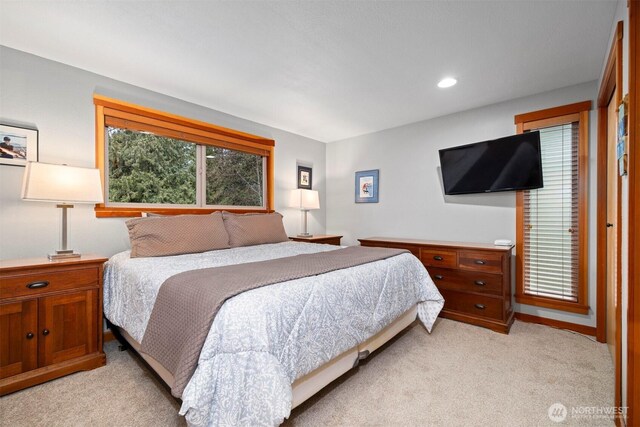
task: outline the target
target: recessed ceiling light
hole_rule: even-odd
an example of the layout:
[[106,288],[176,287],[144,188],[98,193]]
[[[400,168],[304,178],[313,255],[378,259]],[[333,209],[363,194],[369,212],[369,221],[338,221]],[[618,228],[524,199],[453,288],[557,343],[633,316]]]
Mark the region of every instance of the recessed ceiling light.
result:
[[447,88],[453,86],[457,83],[457,80],[454,78],[448,77],[443,79],[436,85],[440,88]]

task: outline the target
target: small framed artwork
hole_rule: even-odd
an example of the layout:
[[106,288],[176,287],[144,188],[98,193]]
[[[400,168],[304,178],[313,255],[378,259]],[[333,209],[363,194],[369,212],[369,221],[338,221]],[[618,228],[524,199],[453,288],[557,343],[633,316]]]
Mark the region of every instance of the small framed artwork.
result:
[[312,168],[303,166],[297,166],[297,188],[304,189],[312,189]]
[[355,203],[378,203],[379,177],[379,170],[360,171],[355,173]]
[[628,118],[627,109],[628,95],[626,95],[618,108],[618,132],[616,149],[619,168],[619,175],[623,176],[627,174],[627,148],[628,123],[627,125]]
[[22,166],[26,166],[27,161],[38,161],[38,130],[3,124],[0,124],[0,164],[5,165]]

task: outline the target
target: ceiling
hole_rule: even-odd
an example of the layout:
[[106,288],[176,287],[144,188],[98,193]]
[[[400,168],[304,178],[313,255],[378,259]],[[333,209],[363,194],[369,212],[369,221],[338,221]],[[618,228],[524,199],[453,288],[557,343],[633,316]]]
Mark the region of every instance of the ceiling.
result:
[[[334,141],[599,78],[607,51],[616,1],[332,1],[57,1],[45,2],[0,0],[0,40],[1,44],[237,116],[326,142]],[[444,76],[455,76],[460,83],[450,89],[438,89],[437,82]]]

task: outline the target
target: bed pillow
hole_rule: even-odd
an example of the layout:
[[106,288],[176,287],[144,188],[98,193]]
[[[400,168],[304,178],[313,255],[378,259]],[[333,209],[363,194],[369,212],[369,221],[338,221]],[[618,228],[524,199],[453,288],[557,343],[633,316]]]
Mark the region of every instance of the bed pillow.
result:
[[203,252],[213,250],[229,248],[229,236],[227,232],[220,211],[213,214],[166,216],[139,218],[128,220],[126,224],[128,228],[131,245],[131,257],[149,257],[164,256]]
[[223,214],[224,224],[229,235],[229,242],[231,247],[237,247],[262,244],[283,242],[289,240],[284,228],[282,220],[282,215],[276,212],[267,214],[256,213],[240,214],[235,214],[224,211]]

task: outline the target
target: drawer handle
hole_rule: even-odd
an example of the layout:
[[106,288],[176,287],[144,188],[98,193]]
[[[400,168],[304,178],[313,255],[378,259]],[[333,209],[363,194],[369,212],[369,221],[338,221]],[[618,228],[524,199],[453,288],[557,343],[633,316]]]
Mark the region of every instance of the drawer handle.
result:
[[486,284],[485,282],[480,280],[476,280],[474,283],[476,284],[474,285],[481,286],[485,286]]
[[481,260],[475,260],[475,264],[481,265],[485,265],[486,263],[485,261]]
[[32,332],[30,332],[26,334],[26,338],[30,340],[31,339],[35,336],[34,335]]
[[48,329],[44,329],[42,332],[43,335],[45,336],[49,335],[50,331]]
[[434,278],[438,280],[440,280],[444,279],[444,276],[442,275],[435,275]]
[[483,310],[487,307],[485,305],[481,304],[475,304],[475,307],[478,309]]
[[50,284],[49,283],[48,281],[36,281],[38,282],[33,282],[26,285],[28,289],[37,289],[46,287]]
[[441,256],[433,256],[433,259],[437,261],[442,261],[443,259],[443,257]]

